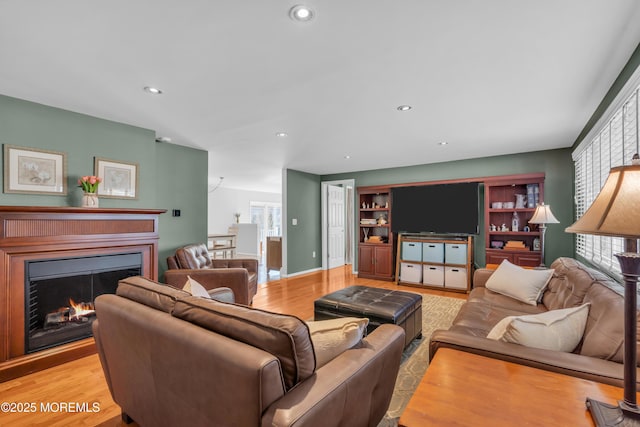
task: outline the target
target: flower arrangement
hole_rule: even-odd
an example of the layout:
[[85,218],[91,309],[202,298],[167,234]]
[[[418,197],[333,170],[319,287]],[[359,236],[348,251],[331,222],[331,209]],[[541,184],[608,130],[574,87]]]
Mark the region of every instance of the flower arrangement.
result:
[[79,187],[82,188],[85,193],[96,193],[97,191],[98,185],[102,182],[102,178],[95,176],[84,176],[78,179]]

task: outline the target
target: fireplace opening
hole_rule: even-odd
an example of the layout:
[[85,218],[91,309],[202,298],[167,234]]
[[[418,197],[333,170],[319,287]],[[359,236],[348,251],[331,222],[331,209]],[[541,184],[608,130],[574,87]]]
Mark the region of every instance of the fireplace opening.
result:
[[119,280],[142,274],[142,253],[123,254],[25,261],[25,352],[30,353],[88,337],[92,335],[91,325],[95,319],[94,301],[97,296],[107,293],[115,293]]

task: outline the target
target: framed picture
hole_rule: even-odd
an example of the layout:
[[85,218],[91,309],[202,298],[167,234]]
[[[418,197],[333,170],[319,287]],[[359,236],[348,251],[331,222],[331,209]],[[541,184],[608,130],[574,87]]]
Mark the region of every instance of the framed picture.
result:
[[138,164],[111,160],[95,157],[95,175],[103,179],[102,183],[98,186],[97,193],[99,197],[111,198],[136,199],[138,194]]
[[15,146],[4,144],[4,193],[11,193],[67,195],[67,166],[66,153]]

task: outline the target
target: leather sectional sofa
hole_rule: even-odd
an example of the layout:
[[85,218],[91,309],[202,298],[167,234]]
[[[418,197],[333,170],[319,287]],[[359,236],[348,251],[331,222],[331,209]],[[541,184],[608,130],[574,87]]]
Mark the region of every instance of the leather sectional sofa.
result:
[[383,417],[390,403],[404,345],[404,331],[396,325],[382,325],[355,345],[318,368],[308,326],[298,318],[264,311],[245,306],[195,297],[184,291],[139,277],[120,280],[116,294],[101,295],[96,300],[97,320],[92,324],[99,356],[112,397],[123,411],[123,420],[132,419],[142,426],[326,426],[376,426]]
[[[478,269],[474,275],[474,288],[449,329],[434,331],[430,341],[430,355],[432,358],[439,348],[446,347],[591,380],[618,386],[623,386],[623,367],[622,363],[624,335],[623,316],[624,309],[623,286],[600,273],[571,258],[559,258],[550,266],[555,271],[538,305],[529,305],[489,290],[484,286],[494,270]],[[580,306],[585,303],[591,303],[582,340],[572,353],[530,347],[487,338],[488,334],[498,322],[507,316],[515,316],[542,313],[546,311]]]

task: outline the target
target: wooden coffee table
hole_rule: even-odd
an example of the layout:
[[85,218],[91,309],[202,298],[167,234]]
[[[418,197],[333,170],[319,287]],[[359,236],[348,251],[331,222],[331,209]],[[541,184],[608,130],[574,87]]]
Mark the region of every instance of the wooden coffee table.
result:
[[427,426],[532,426],[594,426],[593,421],[585,405],[586,396],[613,405],[624,396],[622,388],[577,378],[451,349],[444,348],[438,350],[426,373],[400,419],[400,426],[408,427]]

